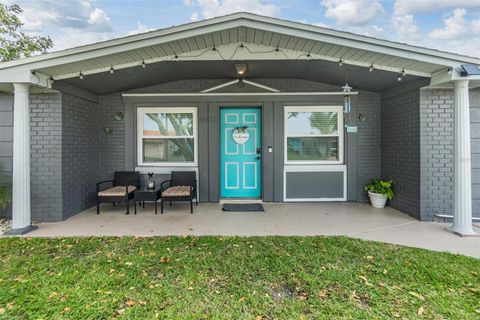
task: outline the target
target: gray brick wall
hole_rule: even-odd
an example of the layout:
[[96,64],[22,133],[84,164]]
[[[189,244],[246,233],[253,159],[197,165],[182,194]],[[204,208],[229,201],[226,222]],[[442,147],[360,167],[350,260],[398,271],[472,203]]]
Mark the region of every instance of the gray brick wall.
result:
[[68,95],[62,94],[62,118],[63,126],[62,157],[63,161],[62,166],[62,184],[63,220],[94,205],[96,197],[96,192],[95,183],[99,180],[98,176],[99,158],[98,104],[89,101]]
[[[116,93],[99,97],[99,112],[98,116],[99,120],[99,125],[97,129],[99,140],[99,170],[98,174],[100,179],[112,179],[114,171],[123,171],[125,167],[124,162],[124,148],[125,144],[124,141],[125,137],[124,134],[125,130],[124,125],[124,121],[118,121],[113,118],[114,115],[119,112],[124,112],[124,106],[122,97],[120,93]],[[105,127],[113,130],[111,134],[106,134]]]
[[395,198],[390,203],[391,206],[420,219],[420,129],[419,90],[413,90],[388,98],[382,99],[381,122],[381,174],[383,179],[390,179],[394,181]]
[[432,220],[435,213],[444,214],[453,214],[454,190],[454,101],[453,90],[438,90],[420,90],[420,128],[421,150],[421,220]]
[[58,221],[62,219],[62,186],[61,182],[62,176],[62,105],[61,94],[30,94],[31,149],[31,195],[32,219],[35,221]]
[[357,115],[358,119],[363,119],[363,121],[357,121],[358,130],[357,137],[357,200],[363,202],[367,202],[368,198],[363,189],[365,184],[369,183],[372,178],[376,178],[381,176],[381,95],[377,93],[367,92],[359,92],[357,103]]

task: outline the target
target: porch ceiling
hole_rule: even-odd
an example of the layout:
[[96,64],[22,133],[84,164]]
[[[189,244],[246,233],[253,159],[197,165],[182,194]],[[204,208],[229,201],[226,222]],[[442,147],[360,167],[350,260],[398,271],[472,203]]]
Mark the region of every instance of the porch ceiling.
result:
[[[186,61],[182,62],[161,62],[150,65],[144,69],[136,67],[117,71],[112,74],[107,72],[85,76],[84,79],[73,78],[55,82],[54,86],[59,88],[64,85],[72,85],[99,95],[134,89],[156,84],[185,79],[233,79],[237,77],[234,65],[240,61]],[[295,78],[327,83],[340,86],[344,85],[346,81],[356,89],[361,89],[379,92],[395,87],[399,84],[396,73],[378,70],[371,72],[366,68],[346,65],[340,66],[337,62],[315,61],[276,61],[266,60],[260,61],[256,60],[247,62],[248,67],[245,79],[282,78]],[[422,78],[415,76],[404,76],[402,83],[416,80]]]

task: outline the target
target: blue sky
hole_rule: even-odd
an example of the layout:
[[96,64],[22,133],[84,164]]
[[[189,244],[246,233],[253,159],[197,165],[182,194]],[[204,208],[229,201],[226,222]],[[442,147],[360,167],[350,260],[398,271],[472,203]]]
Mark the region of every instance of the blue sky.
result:
[[204,19],[239,11],[245,11],[372,36],[386,39],[480,57],[480,0],[294,0],[107,0],[0,0],[9,3],[16,2],[23,7],[24,31],[38,35],[50,35],[54,41],[57,50],[166,27]]

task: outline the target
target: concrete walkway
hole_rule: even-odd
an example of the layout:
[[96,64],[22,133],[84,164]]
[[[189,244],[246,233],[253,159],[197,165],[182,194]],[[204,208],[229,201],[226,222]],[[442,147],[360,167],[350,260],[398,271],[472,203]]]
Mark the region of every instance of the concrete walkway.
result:
[[[252,212],[242,213],[221,212],[221,204],[200,204],[191,215],[188,206],[178,204],[171,207],[167,206],[164,214],[154,215],[151,203],[144,209],[139,209],[137,215],[125,215],[125,206],[102,205],[101,215],[96,215],[95,208],[89,209],[62,222],[38,224],[39,228],[26,236],[126,236],[206,235],[241,236],[290,235],[308,236],[317,235],[339,235],[441,251],[453,252],[480,258],[480,237],[461,238],[445,230],[450,224],[431,222],[420,222],[392,208],[376,209],[367,204],[349,203],[320,204],[264,204],[265,213]],[[480,233],[478,225],[475,230]]]

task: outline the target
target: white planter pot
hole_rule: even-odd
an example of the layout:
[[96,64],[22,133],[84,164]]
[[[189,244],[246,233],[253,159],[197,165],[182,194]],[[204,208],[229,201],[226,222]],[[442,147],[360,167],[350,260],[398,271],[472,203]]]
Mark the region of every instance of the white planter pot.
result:
[[385,195],[381,194],[374,193],[372,192],[368,192],[369,198],[372,206],[376,208],[384,208],[386,204],[387,198]]

